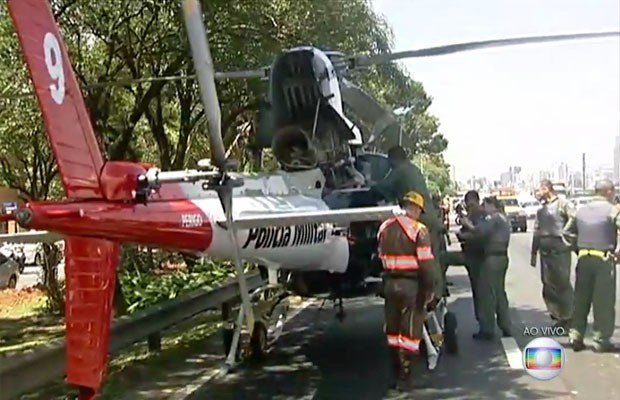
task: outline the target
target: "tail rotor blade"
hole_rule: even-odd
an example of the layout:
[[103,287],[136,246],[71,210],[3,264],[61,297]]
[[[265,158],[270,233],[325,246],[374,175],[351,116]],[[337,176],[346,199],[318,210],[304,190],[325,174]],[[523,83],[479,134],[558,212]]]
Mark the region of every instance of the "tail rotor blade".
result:
[[187,31],[203,104],[208,121],[209,134],[211,151],[212,164],[221,169],[225,168],[226,164],[225,148],[223,142],[221,132],[221,111],[218,99],[215,82],[215,76],[212,59],[208,43],[206,30],[203,23],[201,7],[198,0],[184,0],[183,7],[186,27]]
[[530,44],[592,39],[616,37],[620,37],[620,32],[616,31],[612,32],[587,33],[577,34],[551,35],[545,36],[525,37],[482,41],[472,42],[414,50],[375,55],[373,56],[357,56],[351,57],[351,64],[356,68],[361,68],[407,58],[417,58],[439,56],[469,51],[484,49]]

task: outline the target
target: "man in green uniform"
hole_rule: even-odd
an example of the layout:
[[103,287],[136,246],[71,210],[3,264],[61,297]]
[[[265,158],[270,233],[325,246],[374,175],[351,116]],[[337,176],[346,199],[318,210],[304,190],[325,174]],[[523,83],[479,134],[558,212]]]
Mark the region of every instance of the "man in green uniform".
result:
[[[478,276],[484,260],[484,249],[480,241],[472,240],[468,240],[467,233],[472,231],[467,226],[463,226],[457,236],[461,242],[461,246],[468,275],[470,282],[476,320],[479,321],[477,306],[477,294]],[[481,204],[478,192],[474,190],[470,190],[465,195],[464,200],[466,207],[468,217],[466,218],[471,222],[474,227],[486,218],[486,214]],[[471,234],[468,238],[472,239]]]
[[618,254],[617,243],[617,232],[620,227],[620,210],[613,202],[615,193],[613,183],[607,179],[595,183],[596,196],[594,200],[577,211],[576,216],[570,220],[565,232],[566,237],[571,240],[579,257],[577,262],[572,324],[569,334],[572,347],[576,352],[585,349],[583,338],[586,330],[588,314],[592,305],[594,319],[593,330],[593,336],[595,343],[594,350],[598,352],[612,352],[616,350],[615,346],[610,342],[615,326],[616,278],[615,258]]
[[387,153],[389,162],[391,166],[391,170],[382,180],[371,187],[371,191],[379,195],[390,203],[398,203],[407,192],[414,191],[420,193],[423,197],[427,208],[420,221],[430,229],[433,228],[438,229],[442,224],[439,218],[426,183],[426,180],[419,168],[409,161],[406,151],[400,146],[393,146]]
[[465,234],[472,240],[480,242],[484,250],[484,259],[478,276],[477,289],[477,305],[480,330],[472,336],[477,340],[492,340],[495,335],[495,321],[499,326],[504,337],[511,336],[512,329],[508,301],[505,289],[505,280],[509,262],[508,255],[508,248],[512,229],[509,221],[503,213],[501,204],[494,196],[483,200],[484,209],[487,215],[476,227],[467,217],[463,218],[462,223],[472,231]]
[[571,249],[564,240],[562,233],[570,218],[574,217],[576,211],[572,203],[566,199],[557,197],[550,180],[543,180],[540,185],[539,194],[543,205],[537,212],[531,248],[531,266],[536,267],[537,256],[540,251],[541,277],[543,288],[542,295],[552,319],[556,321],[556,326],[561,326],[568,329],[572,315],[573,289],[570,281]]
[[[391,203],[399,203],[406,194],[412,191],[416,192],[422,195],[427,206],[424,213],[420,217],[420,222],[424,224],[429,230],[431,237],[433,253],[437,259],[442,259],[445,253],[441,251],[441,242],[445,229],[433,204],[432,198],[428,189],[425,178],[418,167],[409,161],[407,154],[403,147],[399,146],[395,146],[389,149],[387,155],[392,168],[383,180],[371,187],[371,192]],[[437,276],[437,287],[444,287],[444,295],[447,295],[447,290],[442,276]]]
[[[438,239],[439,243],[437,247],[438,251],[438,258],[440,267],[442,274],[442,278],[447,287],[449,284],[446,278],[446,275],[448,267],[447,257],[446,257],[449,238],[448,231],[445,224],[445,219],[444,210],[441,203],[441,194],[437,192],[432,194],[433,204],[438,213],[438,218],[442,221],[443,229],[441,234]],[[446,291],[445,295],[447,296],[450,294]]]

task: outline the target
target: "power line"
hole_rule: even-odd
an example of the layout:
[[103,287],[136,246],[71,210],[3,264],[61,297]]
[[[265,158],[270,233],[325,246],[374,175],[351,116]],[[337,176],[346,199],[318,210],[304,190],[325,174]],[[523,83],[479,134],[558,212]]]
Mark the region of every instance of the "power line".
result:
[[[120,87],[125,86],[131,86],[144,83],[165,82],[172,82],[186,80],[195,80],[197,75],[176,75],[156,77],[151,77],[102,82],[86,85],[82,87],[86,90],[104,87],[116,86]],[[263,67],[255,70],[245,70],[221,72],[215,72],[215,78],[219,80],[224,79],[253,79],[257,78],[263,80],[269,80],[270,67]],[[13,93],[0,93],[0,100],[12,100],[30,97],[36,94],[32,91],[27,92]]]
[[[96,83],[83,86],[83,89],[89,90],[102,87],[119,86],[119,87],[126,86],[131,86],[144,83],[165,82],[172,82],[186,80],[193,80],[197,77],[194,75],[172,75],[174,76],[152,77],[142,78],[103,82]],[[36,93],[32,91],[25,91],[27,92],[9,93],[0,93],[0,100],[13,100],[31,97]]]

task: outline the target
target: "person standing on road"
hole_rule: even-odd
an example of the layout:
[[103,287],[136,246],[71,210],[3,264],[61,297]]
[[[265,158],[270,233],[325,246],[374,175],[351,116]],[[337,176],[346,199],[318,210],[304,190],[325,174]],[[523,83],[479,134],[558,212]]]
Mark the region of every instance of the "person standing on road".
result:
[[[399,203],[406,194],[413,191],[423,196],[425,207],[425,213],[420,216],[420,222],[424,224],[430,231],[433,253],[438,259],[445,257],[445,253],[441,253],[441,245],[443,238],[445,228],[439,216],[438,211],[434,206],[431,195],[426,182],[426,179],[418,167],[408,159],[407,151],[401,146],[394,146],[388,150],[388,159],[391,166],[390,172],[380,181],[370,188],[371,196],[381,198],[392,203]],[[443,294],[447,296],[448,292],[445,282],[442,282],[440,287],[444,288]],[[437,294],[441,295],[442,291]]]
[[449,234],[447,229],[445,226],[445,210],[443,207],[440,193],[433,193],[432,198],[434,207],[439,213],[439,217],[441,221],[444,221],[444,230],[438,238],[439,243],[437,247],[437,252],[433,251],[436,256],[439,263],[442,275],[442,281],[446,284],[446,289],[443,294],[445,297],[449,297],[449,291],[447,290],[448,282],[446,278],[447,270],[449,266],[447,258],[447,247],[449,244]]
[[613,204],[615,192],[614,184],[608,180],[603,180],[596,183],[595,188],[596,196],[592,202],[580,208],[564,230],[565,235],[573,244],[578,256],[575,287],[572,325],[569,333],[571,345],[575,351],[585,350],[583,338],[586,330],[588,314],[592,306],[594,321],[593,328],[594,350],[598,352],[612,352],[617,350],[610,340],[615,328],[616,276],[616,261],[619,255],[617,239],[617,231],[620,227],[620,208]]
[[388,345],[390,349],[393,367],[396,378],[395,387],[406,391],[413,387],[413,365],[425,366],[427,361],[420,356],[420,348],[427,305],[433,301],[436,284],[437,267],[431,248],[430,234],[425,226],[418,220],[425,207],[424,197],[416,192],[410,192],[402,199],[402,205],[406,212],[406,216],[395,216],[385,221],[378,231],[379,253],[384,269],[385,325]]
[[569,200],[556,196],[551,180],[543,180],[540,185],[539,192],[543,206],[537,211],[531,249],[531,256],[530,265],[536,268],[538,252],[540,255],[541,279],[543,286],[542,295],[548,310],[557,327],[569,328],[572,315],[573,289],[570,280],[571,252],[570,248],[564,240],[562,233],[568,222],[576,213],[574,206]]
[[478,310],[479,326],[479,331],[472,336],[477,340],[492,340],[495,335],[495,321],[499,326],[504,337],[511,336],[512,325],[509,313],[509,306],[505,288],[505,279],[509,263],[508,248],[512,230],[511,225],[503,211],[502,205],[496,197],[488,197],[483,201],[484,209],[487,215],[476,227],[468,218],[463,218],[463,224],[472,230],[466,234],[471,240],[480,242],[484,249],[484,259],[477,280],[477,291],[476,306]]
[[[478,276],[484,260],[484,249],[481,243],[475,240],[467,240],[467,233],[473,231],[467,226],[463,226],[457,236],[461,242],[461,246],[464,258],[464,262],[468,275],[471,287],[474,310],[476,321],[479,321],[477,302],[477,294]],[[478,225],[487,216],[481,204],[479,195],[477,191],[471,190],[466,193],[464,199],[467,212],[467,217],[474,227]]]

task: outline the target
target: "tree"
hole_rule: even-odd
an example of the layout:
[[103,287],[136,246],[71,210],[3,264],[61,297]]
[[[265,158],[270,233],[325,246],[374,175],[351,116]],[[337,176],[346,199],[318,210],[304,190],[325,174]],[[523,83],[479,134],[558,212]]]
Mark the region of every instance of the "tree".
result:
[[[113,0],[105,2],[87,2],[71,0],[50,0],[63,35],[97,135],[103,149],[109,159],[140,160],[157,164],[163,169],[178,169],[190,166],[208,154],[207,124],[195,80],[182,78],[194,74],[178,0]],[[375,54],[391,51],[392,34],[386,22],[374,13],[368,0],[211,0],[203,3],[215,66],[219,70],[253,69],[269,65],[281,50],[301,45],[311,45],[350,54]],[[32,96],[14,95],[32,90],[13,28],[4,2],[0,7],[0,78],[7,88],[0,93],[0,183],[19,189],[25,199],[55,198],[62,195],[53,158],[46,141],[38,107]],[[438,133],[439,122],[427,112],[432,100],[421,83],[414,80],[397,64],[385,64],[350,73],[350,77],[388,109],[404,107],[409,111],[401,116],[403,144],[415,154],[430,154],[438,156],[446,149],[447,141]],[[222,111],[222,126],[225,144],[242,162],[244,170],[255,168],[250,162],[251,141],[255,131],[259,104],[265,96],[267,83],[260,80],[223,80],[216,83]],[[431,170],[428,180],[445,189],[444,175],[439,172],[445,164],[438,162],[436,170]]]
[[425,154],[420,154],[414,157],[414,161],[419,168],[420,168],[427,178],[427,183],[431,192],[435,192],[444,195],[448,194],[454,190],[449,170],[449,166],[444,160],[442,155],[437,155],[433,154],[429,155]]

